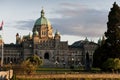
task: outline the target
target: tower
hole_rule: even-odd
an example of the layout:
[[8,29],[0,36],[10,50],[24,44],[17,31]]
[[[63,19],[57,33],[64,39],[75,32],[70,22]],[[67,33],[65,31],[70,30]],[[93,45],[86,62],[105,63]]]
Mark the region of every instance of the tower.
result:
[[34,30],[33,36],[33,40],[34,44],[38,43],[39,41],[39,34],[37,30],[35,32]]
[[54,35],[55,45],[56,49],[59,44],[61,37],[60,38],[60,34],[56,29],[55,37]]
[[[52,44],[54,40],[53,35],[53,29],[51,24],[47,18],[45,17],[45,13],[43,8],[41,11],[40,19],[39,17],[35,22],[33,29],[33,46],[34,50],[33,48],[34,53],[38,54],[36,53],[40,54],[38,55],[41,56],[41,57],[46,59],[46,53],[49,54],[52,52],[46,50],[53,48],[55,46],[53,45]],[[44,52],[41,51],[43,48]],[[48,57],[47,59],[49,59]]]
[[60,38],[60,34],[56,29],[56,32],[54,38],[56,41],[60,41],[61,37]]
[[21,43],[21,39],[18,33],[16,35],[16,44],[20,44]]

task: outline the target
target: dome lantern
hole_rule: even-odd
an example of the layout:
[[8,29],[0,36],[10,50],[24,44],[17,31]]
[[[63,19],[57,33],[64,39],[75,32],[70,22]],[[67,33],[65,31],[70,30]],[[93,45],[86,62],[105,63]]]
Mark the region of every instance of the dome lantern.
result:
[[44,13],[45,15],[43,8],[41,11],[41,17],[44,17]]
[[34,25],[35,26],[39,26],[44,25],[51,26],[50,22],[49,21],[45,16],[44,14],[45,14],[44,10],[42,8],[41,13],[41,17],[37,19]]

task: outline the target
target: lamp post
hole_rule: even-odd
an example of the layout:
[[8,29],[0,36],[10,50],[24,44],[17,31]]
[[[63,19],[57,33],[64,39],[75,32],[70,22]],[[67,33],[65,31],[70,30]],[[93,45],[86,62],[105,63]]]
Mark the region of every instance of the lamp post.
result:
[[[59,62],[56,60],[55,63],[57,69],[58,66]],[[56,74],[57,72],[57,71],[56,69]]]
[[74,58],[72,58],[72,64],[74,64]]
[[82,65],[80,61],[79,63],[78,66],[79,64],[79,69],[82,69]]
[[63,65],[65,69],[65,67],[66,63],[64,61]]
[[74,58],[72,58],[72,64],[71,68],[74,69]]
[[12,61],[10,61],[10,66],[12,70]]
[[55,63],[57,69],[59,62],[56,60]]

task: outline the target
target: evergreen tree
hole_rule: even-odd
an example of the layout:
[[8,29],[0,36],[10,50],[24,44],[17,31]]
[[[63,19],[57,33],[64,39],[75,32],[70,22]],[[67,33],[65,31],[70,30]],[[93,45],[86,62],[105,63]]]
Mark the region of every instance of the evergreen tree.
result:
[[120,8],[116,3],[116,1],[113,5],[113,9],[112,7],[111,10],[108,16],[107,31],[106,33],[105,31],[105,35],[107,39],[106,42],[107,42],[107,46],[112,48],[113,51],[111,52],[115,54],[111,56],[117,57],[116,54],[119,54],[120,56],[120,50],[117,48],[120,48]]
[[88,72],[90,69],[90,62],[89,53],[87,51],[86,56],[86,63],[85,68]]
[[120,7],[115,3],[117,2],[114,2],[113,7],[112,6],[110,13],[109,11],[107,26],[107,32],[105,32],[105,36],[106,38],[105,43],[98,48],[95,52],[94,57],[93,55],[94,59],[93,66],[98,67],[102,67],[103,62],[104,62],[109,58],[120,58]]

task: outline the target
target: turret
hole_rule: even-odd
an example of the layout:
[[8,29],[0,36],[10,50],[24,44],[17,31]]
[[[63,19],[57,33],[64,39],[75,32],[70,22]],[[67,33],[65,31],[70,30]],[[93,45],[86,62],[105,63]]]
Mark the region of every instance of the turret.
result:
[[39,36],[39,34],[37,30],[36,29],[33,33],[33,37]]
[[29,36],[28,34],[30,41],[32,38],[32,36],[29,32]]
[[98,45],[102,46],[101,45],[101,41],[102,43],[101,38],[99,38],[98,43]]
[[36,29],[33,33],[33,42],[36,43],[39,41],[39,34],[37,30]]
[[102,39],[100,38],[99,37],[98,44],[99,45],[101,45],[99,46],[104,45],[105,41],[105,37],[103,35]]
[[56,49],[57,48],[60,42],[60,33],[56,30],[55,37],[54,35],[55,44]]
[[20,44],[21,43],[21,39],[18,33],[16,35],[16,44]]
[[104,37],[103,35],[101,44],[104,45],[105,43],[105,35]]
[[86,36],[85,40],[87,43],[89,41],[87,37]]
[[56,32],[54,38],[56,41],[60,41],[61,37],[60,38],[60,34],[56,29]]

